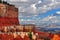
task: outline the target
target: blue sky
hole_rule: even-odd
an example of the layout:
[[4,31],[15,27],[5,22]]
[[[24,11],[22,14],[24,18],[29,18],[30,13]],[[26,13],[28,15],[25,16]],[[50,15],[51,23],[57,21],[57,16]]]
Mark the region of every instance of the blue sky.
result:
[[[56,20],[53,20],[55,22],[56,21],[57,22],[58,19],[57,19],[57,17],[55,17],[57,14],[60,15],[60,0],[4,0],[7,1],[8,3],[15,5],[18,9],[19,10],[19,15],[18,16],[19,16],[19,22],[20,22],[20,24],[37,24],[40,25],[42,21],[43,23],[47,21],[47,22],[50,22],[54,17]],[[55,15],[55,16],[54,15]]]
[[48,16],[56,14],[57,15],[56,11],[57,12],[60,11],[60,8],[54,8],[56,9],[52,9],[48,11],[42,15],[37,16],[43,18],[44,18]]

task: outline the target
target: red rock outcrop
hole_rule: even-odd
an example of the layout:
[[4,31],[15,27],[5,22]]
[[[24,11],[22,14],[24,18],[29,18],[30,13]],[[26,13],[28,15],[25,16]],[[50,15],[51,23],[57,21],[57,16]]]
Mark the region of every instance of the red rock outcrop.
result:
[[0,3],[0,26],[8,26],[15,25],[19,25],[18,16],[18,8],[17,8],[13,5],[5,3]]

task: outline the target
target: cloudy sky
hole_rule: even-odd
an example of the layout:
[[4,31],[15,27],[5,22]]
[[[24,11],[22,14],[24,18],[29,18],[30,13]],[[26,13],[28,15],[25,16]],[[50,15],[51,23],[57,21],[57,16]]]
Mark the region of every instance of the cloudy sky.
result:
[[18,14],[19,18],[20,24],[34,24],[39,25],[43,23],[56,23],[60,22],[59,20],[60,18],[60,0],[3,0],[6,1],[11,4],[14,4],[19,10],[19,16]]

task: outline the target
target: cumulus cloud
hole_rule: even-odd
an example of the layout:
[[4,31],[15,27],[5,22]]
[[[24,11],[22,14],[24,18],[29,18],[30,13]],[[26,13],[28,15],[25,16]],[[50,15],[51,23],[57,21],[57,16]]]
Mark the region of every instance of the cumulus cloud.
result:
[[49,16],[41,20],[43,21],[47,21],[52,23],[56,23],[60,22],[59,20],[60,18],[57,17],[59,16]]
[[60,11],[55,12],[58,14],[60,14]]
[[[31,4],[31,6],[29,6],[29,7],[25,8],[26,11],[25,12],[30,13],[32,16],[34,14],[38,15],[39,14],[47,12],[49,10],[53,9],[54,8],[60,7],[59,5],[60,3],[56,3],[54,2],[54,3],[51,2],[51,3],[44,3],[43,2],[41,3],[39,5],[36,3],[35,4]],[[35,6],[38,5],[37,7]],[[40,5],[40,6],[39,6]],[[38,7],[38,8],[37,7]]]
[[[40,13],[40,15],[52,9],[60,7],[60,0],[7,0],[7,2],[9,2],[11,4],[17,5],[16,6],[19,10],[19,16],[18,14],[20,23],[25,24],[23,23],[27,23],[40,24],[42,21],[42,23],[50,21],[49,22],[53,21],[52,20],[52,19],[56,18],[52,16],[50,17],[51,16],[46,17],[48,18],[40,19],[40,17],[36,18]],[[25,19],[26,19],[26,20],[25,21]],[[54,19],[54,21],[55,21],[55,20]],[[56,19],[56,21],[57,21],[57,20]]]
[[[38,14],[41,14],[48,11],[48,10],[51,10],[52,8],[55,8],[59,6],[60,3],[59,4],[57,0],[43,0],[43,1],[42,0],[13,0],[13,1],[12,0],[7,0],[7,1],[12,1],[12,2],[10,2],[11,4],[15,4],[17,8],[18,6],[19,10],[21,11],[19,13],[22,14],[23,16],[29,16],[29,13],[30,15],[38,15]],[[13,2],[13,1],[18,1],[18,2]],[[25,3],[24,1],[26,1]],[[56,3],[57,2],[57,3]],[[25,10],[25,11],[24,11]],[[22,11],[23,11],[23,12]],[[24,15],[23,14],[24,14]]]

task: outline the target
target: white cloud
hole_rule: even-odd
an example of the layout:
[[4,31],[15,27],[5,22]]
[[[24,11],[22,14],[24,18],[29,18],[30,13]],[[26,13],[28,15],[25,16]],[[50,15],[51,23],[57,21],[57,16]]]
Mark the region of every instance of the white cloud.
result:
[[42,3],[42,1],[41,0],[37,2],[39,3],[38,4]]
[[37,16],[39,15],[35,15],[33,16]]
[[15,2],[20,0],[6,0],[8,1]]
[[20,21],[26,21],[24,19],[20,19]]
[[43,8],[46,8],[47,6],[48,5],[43,5]]
[[48,22],[52,23],[56,23],[60,22],[57,16],[49,16],[40,20],[43,22],[47,22],[50,23]]
[[58,14],[60,14],[60,11],[55,12]]
[[[7,0],[9,3],[16,5],[16,7],[19,7],[19,18],[26,18],[24,17],[31,18],[32,18],[32,15],[33,16],[36,16],[43,13],[47,12],[48,10],[52,10],[51,9],[60,7],[60,2],[56,0],[57,1],[53,0],[42,0],[44,1],[38,0]],[[19,19],[21,23],[37,23],[38,24],[42,21],[40,20],[45,21],[49,21],[53,19],[55,19],[54,22],[56,20],[57,22],[56,18],[52,17],[49,16],[49,17],[42,19],[38,18],[34,17],[33,18],[33,19],[37,18],[35,19],[37,20],[33,20],[27,19],[28,20],[23,19]],[[11,1],[12,2],[10,2],[10,1]],[[57,3],[56,4],[56,2],[57,2]],[[58,11],[58,13],[59,13],[59,12]]]
[[35,5],[37,4],[32,4],[31,6],[35,11],[36,9]]
[[50,0],[53,2],[55,2],[55,0]]
[[[17,7],[19,7],[19,11],[24,13],[19,13],[22,14],[22,16],[38,15],[38,14],[44,13],[44,12],[47,12],[48,10],[51,10],[52,8],[55,8],[60,5],[60,3],[54,3],[55,2],[55,0],[54,1],[53,0],[44,0],[44,2],[41,1],[41,0],[33,0],[33,1],[32,0],[16,0],[16,1],[18,1],[18,2],[13,2],[13,4],[15,4]],[[35,6],[39,4],[40,6],[38,6],[38,8]],[[21,1],[27,1],[27,2],[21,2]],[[10,0],[11,2],[12,0]],[[15,1],[15,0],[14,1]],[[40,7],[41,6],[41,7]]]
[[31,21],[31,19],[27,19],[27,21]]
[[20,0],[23,2],[27,2],[29,0]]
[[50,7],[54,5],[54,3],[52,3],[48,5],[50,6]]

